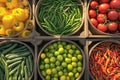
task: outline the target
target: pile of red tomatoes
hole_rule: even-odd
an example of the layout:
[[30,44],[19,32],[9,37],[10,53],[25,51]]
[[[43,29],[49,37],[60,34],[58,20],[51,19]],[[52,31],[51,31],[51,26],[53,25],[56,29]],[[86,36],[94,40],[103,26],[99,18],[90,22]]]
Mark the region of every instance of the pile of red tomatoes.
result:
[[89,14],[90,21],[94,26],[95,27],[100,31],[107,33],[119,33],[120,31],[120,0],[91,0],[89,6],[88,14]]

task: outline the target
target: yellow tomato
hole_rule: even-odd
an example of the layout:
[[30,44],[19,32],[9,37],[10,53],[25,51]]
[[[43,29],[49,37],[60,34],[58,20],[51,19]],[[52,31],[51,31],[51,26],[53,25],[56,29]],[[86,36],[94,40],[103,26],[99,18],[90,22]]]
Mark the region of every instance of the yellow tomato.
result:
[[14,17],[11,15],[7,15],[3,17],[2,20],[3,24],[5,28],[5,29],[12,28],[13,25],[15,21]]
[[28,0],[23,0],[22,4],[25,6],[28,6]]
[[20,36],[20,37],[24,38],[28,37],[31,33],[31,31],[29,30],[24,30]]
[[24,28],[24,23],[22,22],[16,22],[13,27],[14,30],[18,32],[22,31]]
[[8,1],[6,0],[0,0],[0,3],[4,3]]
[[19,2],[18,5],[19,8],[24,8],[24,6],[22,2]]
[[19,2],[19,0],[7,0],[6,5],[8,9],[12,9],[17,7]]
[[26,8],[24,10],[24,17],[26,20],[29,16],[29,10],[30,9]]
[[5,7],[5,3],[0,2],[0,7]]
[[5,35],[5,29],[3,25],[0,25],[0,35]]
[[28,24],[27,29],[33,29],[33,20],[29,20]]
[[25,12],[25,10],[21,8],[15,8],[17,9],[13,9],[12,12],[12,13],[15,17],[17,21],[25,21],[28,17],[29,14]]
[[14,30],[12,29],[6,29],[5,33],[7,36],[11,36],[15,34]]
[[4,7],[0,7],[0,20],[2,20],[3,16],[7,14],[7,12],[5,8]]

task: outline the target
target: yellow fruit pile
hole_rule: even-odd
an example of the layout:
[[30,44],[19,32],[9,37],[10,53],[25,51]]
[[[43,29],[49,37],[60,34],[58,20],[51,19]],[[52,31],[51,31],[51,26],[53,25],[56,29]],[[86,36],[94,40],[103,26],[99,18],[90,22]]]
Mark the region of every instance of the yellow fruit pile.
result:
[[23,1],[17,0],[0,0],[0,35],[8,36],[12,36],[20,32],[25,28],[26,22],[28,20],[30,11],[29,12],[29,8],[28,1],[26,0],[21,0]]

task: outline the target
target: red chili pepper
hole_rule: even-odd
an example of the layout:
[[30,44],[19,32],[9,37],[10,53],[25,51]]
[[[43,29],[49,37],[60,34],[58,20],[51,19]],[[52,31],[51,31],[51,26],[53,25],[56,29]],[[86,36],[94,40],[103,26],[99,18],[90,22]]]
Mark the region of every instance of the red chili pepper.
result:
[[103,72],[103,73],[107,75],[106,67],[103,65],[102,64],[101,68]]
[[110,80],[115,80],[120,79],[120,73],[118,73],[114,75]]

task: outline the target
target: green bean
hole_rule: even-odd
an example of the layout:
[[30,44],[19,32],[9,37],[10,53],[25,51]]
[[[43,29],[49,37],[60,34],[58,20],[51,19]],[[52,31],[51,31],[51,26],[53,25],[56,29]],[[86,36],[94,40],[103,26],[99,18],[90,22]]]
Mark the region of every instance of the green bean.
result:
[[5,72],[5,79],[8,80],[9,77],[8,73],[8,69],[7,64],[4,59],[0,58],[0,62],[3,64],[5,69],[4,68]]
[[16,47],[17,47],[18,44],[16,43],[14,44],[10,47],[3,51],[2,53],[5,54],[12,50]]
[[21,75],[22,77],[26,74],[24,74],[24,69],[25,61],[22,61],[21,66]]
[[8,66],[9,70],[10,69],[16,66],[21,63],[21,61],[17,61],[13,63],[9,65]]
[[29,77],[31,73],[30,72],[30,65],[28,59],[26,57],[25,61],[26,59],[26,66],[28,75]]
[[11,67],[15,69],[13,69],[9,72],[9,76],[10,75],[14,74],[18,69],[19,71],[20,65],[16,66],[15,68],[13,67]]
[[25,66],[24,65],[25,76],[25,80],[29,80],[27,71],[27,67]]
[[[76,26],[81,23],[82,15],[82,13],[80,9],[78,8],[82,8],[78,3],[77,1],[67,0],[68,1],[61,0],[63,1],[59,0],[55,1],[56,0],[49,0],[47,1],[43,1],[42,5],[43,3],[43,5],[40,6],[40,10],[39,14],[40,22],[43,24],[41,24],[43,28],[47,31],[52,34],[58,35],[62,35],[60,34],[64,35],[66,32],[66,34],[71,33],[75,31],[75,28],[73,26],[77,27],[76,29],[80,26]],[[77,25],[76,21],[80,21]],[[75,19],[80,19],[78,20]]]
[[33,65],[32,56],[28,56],[29,63],[30,67],[30,72],[34,71],[33,70]]
[[23,59],[23,57],[17,57],[19,58],[15,58],[11,60],[7,60],[5,61],[9,64],[13,63],[17,61],[19,61]]

